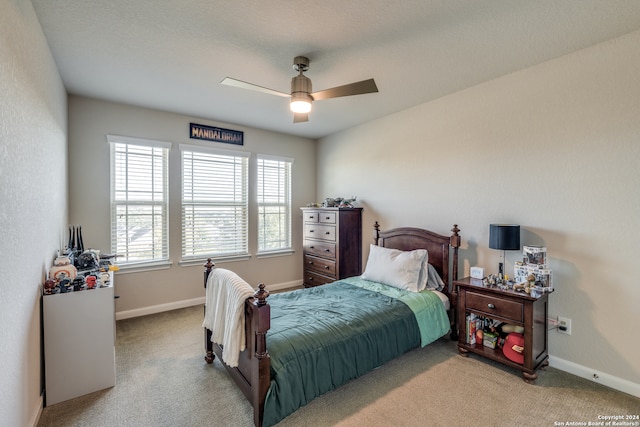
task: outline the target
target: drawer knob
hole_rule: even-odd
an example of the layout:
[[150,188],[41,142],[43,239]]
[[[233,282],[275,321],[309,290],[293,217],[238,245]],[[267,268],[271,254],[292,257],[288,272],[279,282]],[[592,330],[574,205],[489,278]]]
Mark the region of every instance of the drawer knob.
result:
[[330,252],[330,249],[326,248],[325,247],[325,252]]
[[309,266],[310,265],[313,265],[313,261],[308,261]]
[[316,230],[310,229],[312,230],[309,230],[310,233],[312,233]]
[[328,231],[324,233],[327,235],[332,234]]
[[314,246],[309,246],[310,249],[314,249]]
[[495,309],[495,305],[491,303],[489,303],[488,306],[488,308],[493,309]]
[[330,220],[331,217],[327,216],[325,218],[326,220]]
[[331,268],[329,266],[325,266],[325,269],[329,270]]

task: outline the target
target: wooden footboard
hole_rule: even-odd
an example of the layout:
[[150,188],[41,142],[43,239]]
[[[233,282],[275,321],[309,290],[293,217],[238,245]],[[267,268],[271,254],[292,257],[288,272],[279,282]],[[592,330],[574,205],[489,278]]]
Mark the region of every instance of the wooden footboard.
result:
[[[222,361],[222,346],[211,341],[211,331],[205,328],[205,336],[206,362],[212,364],[216,355],[241,390],[252,405],[254,410],[254,422],[257,427],[261,427],[263,423],[264,405],[266,396],[270,383],[270,359],[266,345],[266,334],[270,327],[270,307],[266,300],[269,294],[265,289],[264,285],[260,284],[253,297],[246,300],[245,305],[245,318],[246,348],[240,354],[238,367],[231,368]],[[204,284],[206,289],[208,276],[215,266],[209,258],[205,267]]]

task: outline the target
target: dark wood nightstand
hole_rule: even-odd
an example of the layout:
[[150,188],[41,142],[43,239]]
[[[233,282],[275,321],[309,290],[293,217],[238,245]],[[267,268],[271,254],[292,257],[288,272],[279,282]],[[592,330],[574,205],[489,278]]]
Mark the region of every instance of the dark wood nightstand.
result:
[[[471,352],[520,370],[525,381],[532,384],[537,378],[537,370],[548,365],[548,293],[530,294],[511,290],[503,290],[495,286],[484,286],[482,280],[468,277],[453,282],[454,288],[457,292],[457,309],[458,347],[460,354],[467,356]],[[470,314],[511,324],[524,327],[524,363],[520,364],[513,361],[504,356],[502,349],[497,346],[495,349],[483,345],[483,343],[473,344],[468,343],[468,333],[466,333],[467,316]]]

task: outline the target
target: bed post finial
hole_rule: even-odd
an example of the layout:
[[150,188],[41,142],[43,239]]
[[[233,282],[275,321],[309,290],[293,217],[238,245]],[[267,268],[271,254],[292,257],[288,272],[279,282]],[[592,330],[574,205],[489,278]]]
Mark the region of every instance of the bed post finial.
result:
[[458,233],[460,232],[460,229],[459,229],[457,224],[454,224],[452,230],[451,228],[452,234],[452,235],[450,239],[450,243],[454,248],[460,246],[460,237]]
[[207,262],[204,266],[205,267],[204,278],[204,286],[206,289],[207,284],[207,280],[212,270],[215,266],[215,264],[213,263],[211,258],[209,258],[208,257]]
[[454,224],[451,230],[452,234],[450,238],[450,244],[453,248],[453,260],[452,277],[453,282],[458,279],[458,249],[460,245],[461,241],[459,234],[460,230],[457,224]]
[[378,222],[379,221],[375,221],[374,226],[374,241],[376,246],[378,246],[379,242],[380,226]]
[[257,300],[257,306],[261,307],[262,306],[266,305],[266,300],[270,293],[265,288],[264,284],[260,283],[258,287],[258,290],[255,291],[254,296]]

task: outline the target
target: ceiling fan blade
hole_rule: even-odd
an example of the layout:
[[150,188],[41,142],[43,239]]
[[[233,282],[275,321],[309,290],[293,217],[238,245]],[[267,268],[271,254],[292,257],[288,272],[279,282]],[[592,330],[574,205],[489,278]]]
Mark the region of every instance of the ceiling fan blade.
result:
[[294,123],[307,122],[308,120],[308,113],[294,113]]
[[278,96],[290,98],[291,96],[290,94],[281,92],[239,80],[227,77],[219,83],[230,86],[257,91]]
[[377,93],[378,89],[373,78],[361,81],[316,92],[311,94],[314,100],[319,100],[347,96],[371,93]]

